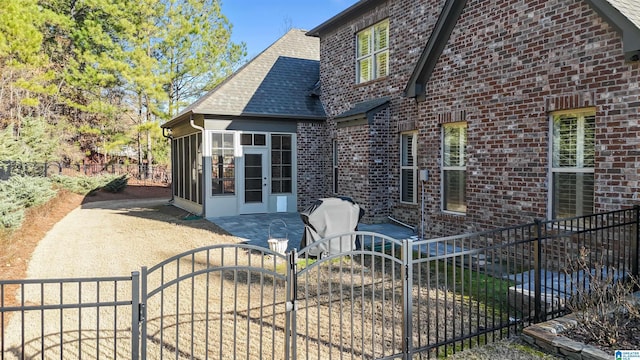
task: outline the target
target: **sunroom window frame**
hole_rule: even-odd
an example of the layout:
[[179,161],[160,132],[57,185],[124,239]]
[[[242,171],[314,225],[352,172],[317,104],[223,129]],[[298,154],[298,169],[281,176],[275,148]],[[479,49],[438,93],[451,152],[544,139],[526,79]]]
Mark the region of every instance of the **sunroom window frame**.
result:
[[[238,181],[237,177],[238,175],[236,165],[236,148],[239,143],[239,138],[235,132],[227,131],[212,131],[207,134],[210,138],[211,164],[211,191],[210,196],[214,197],[237,196],[238,192]],[[222,163],[223,176],[214,178],[213,176],[214,158],[216,150],[222,150],[224,160],[225,152],[230,150],[233,155],[233,163]],[[224,182],[231,181],[233,182],[233,192],[224,192]],[[214,147],[214,136],[220,135],[222,142],[220,147]],[[230,147],[225,146],[225,135],[231,136],[232,143]],[[223,191],[221,192],[215,192],[215,188],[214,184],[216,181],[221,184]],[[231,169],[233,173],[233,177],[225,177],[224,172],[229,169]]]

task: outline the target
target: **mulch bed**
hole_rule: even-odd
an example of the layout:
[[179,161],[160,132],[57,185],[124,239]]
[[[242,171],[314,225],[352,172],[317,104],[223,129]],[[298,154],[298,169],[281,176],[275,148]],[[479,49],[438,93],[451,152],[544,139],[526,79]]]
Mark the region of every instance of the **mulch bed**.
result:
[[580,326],[575,327],[562,333],[563,336],[582,343],[592,345],[609,354],[614,355],[616,350],[636,350],[640,349],[640,319],[638,318],[629,319],[627,315],[623,321],[629,321],[621,330],[615,339],[608,339],[611,344],[605,343],[604,339],[599,339],[591,334],[584,328]]

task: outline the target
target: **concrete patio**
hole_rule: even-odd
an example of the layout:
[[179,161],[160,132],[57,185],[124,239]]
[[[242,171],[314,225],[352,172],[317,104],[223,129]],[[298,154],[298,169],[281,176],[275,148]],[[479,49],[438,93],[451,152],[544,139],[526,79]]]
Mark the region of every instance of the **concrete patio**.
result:
[[[300,243],[304,230],[304,225],[298,213],[267,213],[263,214],[254,214],[224,217],[207,218],[214,223],[233,235],[243,239],[252,245],[268,247],[267,241],[269,237],[270,227],[271,229],[271,237],[276,238],[288,238],[289,242],[288,250],[295,248],[300,249]],[[404,239],[416,235],[411,229],[390,223],[382,224],[359,224],[358,230],[378,233],[398,239]],[[286,224],[285,228],[282,222]]]

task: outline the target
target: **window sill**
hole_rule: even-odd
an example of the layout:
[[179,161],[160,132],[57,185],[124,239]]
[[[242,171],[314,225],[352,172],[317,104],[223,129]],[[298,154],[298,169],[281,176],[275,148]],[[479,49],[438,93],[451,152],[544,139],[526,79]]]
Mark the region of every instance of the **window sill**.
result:
[[409,202],[399,201],[400,205],[411,206],[416,206],[419,204],[416,202]]
[[455,217],[464,217],[466,216],[466,212],[458,212],[447,210],[441,210],[441,214],[442,216]]
[[388,80],[389,79],[389,75],[382,77],[367,81],[367,82],[358,83],[354,84],[354,88],[358,88],[366,86],[371,85]]

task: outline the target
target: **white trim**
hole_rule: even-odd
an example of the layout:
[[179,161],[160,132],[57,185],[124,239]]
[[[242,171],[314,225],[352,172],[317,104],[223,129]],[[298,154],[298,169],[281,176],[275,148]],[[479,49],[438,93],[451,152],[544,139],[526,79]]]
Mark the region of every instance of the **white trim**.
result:
[[[389,75],[389,51],[390,23],[388,19],[384,19],[368,27],[357,32],[355,38],[356,42],[355,53],[356,79],[356,84],[360,84],[384,77]],[[387,23],[386,31],[387,47],[376,50],[375,47],[375,27],[385,22]],[[359,44],[359,34],[367,31],[371,31],[368,37],[369,51],[366,55],[358,56]],[[387,53],[386,74],[381,77],[377,72],[377,67],[376,58],[378,54],[384,53],[385,52]],[[360,61],[370,58],[369,78],[366,80],[360,81]]]
[[466,199],[464,205],[465,211],[458,211],[447,209],[445,207],[446,200],[445,183],[445,171],[461,171],[465,172],[465,181],[462,185],[466,188],[466,152],[467,142],[464,143],[464,146],[460,146],[458,150],[459,151],[458,156],[463,160],[464,166],[445,166],[444,156],[445,158],[445,128],[464,128],[466,133],[468,128],[466,122],[455,122],[453,123],[444,123],[441,127],[441,152],[440,156],[441,168],[440,177],[441,175],[440,188],[441,197],[440,206],[442,212],[460,215],[466,214]]
[[[554,174],[595,174],[595,167],[584,167],[585,153],[585,117],[595,117],[596,109],[591,107],[579,109],[558,111],[549,113],[549,135],[548,178],[547,215],[549,218],[556,217],[554,209],[554,205],[555,201],[554,196],[555,191],[554,184]],[[555,150],[560,147],[560,138],[555,136],[556,118],[562,116],[571,116],[575,117],[577,121],[575,150],[576,152],[576,166],[566,167],[559,167],[554,166],[557,162],[559,155]],[[582,209],[584,201],[582,184],[578,184],[575,189],[576,197],[575,209]],[[594,144],[594,158],[595,156],[595,142]],[[577,216],[582,214],[573,214]]]
[[[417,197],[419,177],[418,170],[418,162],[417,145],[418,131],[409,131],[407,132],[402,132],[400,135],[400,182],[399,186],[400,190],[400,203],[407,204],[417,204]],[[404,201],[403,197],[405,189],[403,187],[403,172],[406,170],[412,170],[413,176],[413,182],[412,201]],[[411,152],[413,156],[413,163],[409,165],[403,165],[404,149],[404,138],[407,136],[412,136],[411,141]]]

